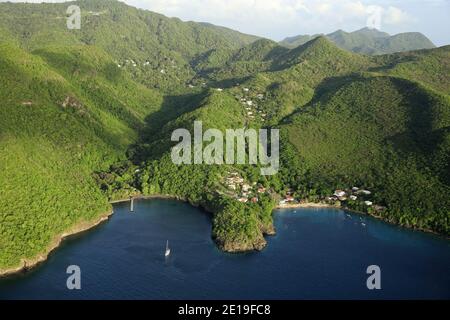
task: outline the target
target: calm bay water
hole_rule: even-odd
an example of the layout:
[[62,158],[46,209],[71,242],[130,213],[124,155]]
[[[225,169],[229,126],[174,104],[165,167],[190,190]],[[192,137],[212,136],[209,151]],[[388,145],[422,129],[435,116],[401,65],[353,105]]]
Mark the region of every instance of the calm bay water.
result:
[[[68,240],[50,256],[47,262],[27,274],[0,280],[0,299],[379,299],[435,298],[450,299],[450,241],[435,236],[403,229],[366,217],[334,209],[293,209],[279,210],[274,213],[277,235],[268,239],[268,246],[264,251],[241,254],[227,254],[218,250],[211,239],[211,219],[208,214],[187,204],[169,200],[141,200],[135,202],[135,213],[129,213],[129,203],[115,204],[115,213],[108,222],[88,232]],[[381,290],[371,291],[366,288],[366,270],[369,265],[378,265],[381,269]],[[68,265],[78,265],[81,269],[81,290],[70,291],[66,287]],[[166,240],[170,241],[172,254],[168,259],[164,258]]]

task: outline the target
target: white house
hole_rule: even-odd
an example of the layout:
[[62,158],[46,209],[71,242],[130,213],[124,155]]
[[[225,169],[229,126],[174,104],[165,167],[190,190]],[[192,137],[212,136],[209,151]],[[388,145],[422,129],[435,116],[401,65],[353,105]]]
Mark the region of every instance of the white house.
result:
[[344,197],[346,196],[346,192],[341,190],[336,190],[334,194],[335,196],[339,198],[340,197]]

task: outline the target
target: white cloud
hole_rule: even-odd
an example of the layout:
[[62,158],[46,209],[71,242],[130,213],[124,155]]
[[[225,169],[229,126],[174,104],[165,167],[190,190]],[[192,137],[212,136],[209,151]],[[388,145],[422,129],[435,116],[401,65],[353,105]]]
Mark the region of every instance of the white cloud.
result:
[[279,33],[283,30],[289,29],[294,33],[302,33],[325,32],[340,29],[352,30],[366,26],[366,22],[370,12],[369,8],[375,6],[379,7],[382,13],[381,22],[381,29],[383,24],[392,25],[399,25],[413,21],[411,17],[400,8],[383,4],[383,0],[375,0],[371,3],[361,0],[230,0],[125,0],[129,4],[145,8],[171,16],[175,16],[187,20],[205,21],[237,28],[245,32],[268,36]]
[[[203,21],[225,26],[247,33],[263,36],[274,39],[280,39],[290,35],[322,33],[326,33],[341,29],[348,31],[352,31],[366,26],[370,16],[377,10],[380,12],[380,19],[374,19],[376,25],[383,31],[391,33],[410,31],[426,31],[438,34],[441,39],[448,39],[445,26],[449,26],[448,17],[450,5],[450,0],[120,0],[127,4],[161,13],[168,16],[180,18],[184,20]],[[30,0],[28,2],[61,2],[64,0]],[[10,0],[14,2],[25,2],[20,0]],[[432,17],[440,17],[440,21]]]
[[410,15],[398,8],[391,6],[390,6],[385,10],[384,11],[384,19],[383,19],[385,23],[393,25],[399,25],[404,24],[410,22],[414,20]]

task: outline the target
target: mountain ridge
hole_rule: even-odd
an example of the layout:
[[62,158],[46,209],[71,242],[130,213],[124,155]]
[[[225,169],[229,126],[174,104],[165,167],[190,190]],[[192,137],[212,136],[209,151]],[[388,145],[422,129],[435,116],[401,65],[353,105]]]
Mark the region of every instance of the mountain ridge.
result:
[[399,52],[423,49],[430,49],[436,47],[428,38],[419,32],[410,32],[397,34],[392,36],[387,33],[366,27],[352,32],[346,32],[342,30],[338,30],[332,33],[325,35],[321,34],[317,35],[302,35],[286,38],[278,43],[289,48],[296,47],[320,36],[325,36],[340,47],[353,52],[374,55],[387,54]]

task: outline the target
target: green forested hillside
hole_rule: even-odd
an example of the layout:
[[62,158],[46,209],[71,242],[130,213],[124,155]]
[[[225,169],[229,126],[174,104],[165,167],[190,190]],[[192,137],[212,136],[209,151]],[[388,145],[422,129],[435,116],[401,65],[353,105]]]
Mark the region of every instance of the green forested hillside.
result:
[[[376,200],[390,209],[386,216],[388,220],[448,233],[450,204],[448,196],[450,182],[448,172],[450,128],[450,101],[448,96],[435,94],[416,84],[407,81],[389,77],[355,79],[350,83],[342,85],[330,95],[315,102],[291,118],[283,128],[289,141],[295,146],[307,174],[315,177],[316,188],[325,195],[330,184],[338,186],[363,185],[372,190],[377,190]],[[299,179],[300,186],[305,182]]]
[[[403,33],[391,36],[387,33],[379,31],[375,29],[364,28],[350,33],[340,30],[334,32],[326,35],[327,38],[339,47],[351,51],[362,54],[375,55],[386,54],[414,50],[435,48],[435,46],[427,37],[420,33],[416,32]],[[309,41],[322,35],[301,35],[287,38],[280,42],[281,45],[290,48],[294,48],[304,44]]]
[[[425,229],[449,235],[450,141],[450,99],[449,92],[450,46],[370,57],[339,48],[326,37],[318,36],[295,48],[285,48],[272,41],[242,34],[229,29],[201,23],[186,22],[130,7],[117,1],[94,0],[76,2],[82,7],[83,25],[82,30],[66,30],[64,17],[67,4],[0,4],[0,270],[18,266],[23,258],[32,259],[45,250],[53,239],[81,221],[92,221],[111,208],[107,201],[138,195],[171,195],[203,207],[212,212],[212,234],[219,246],[228,251],[263,249],[266,235],[274,233],[271,211],[288,192],[300,201],[323,202],[338,189],[348,189],[354,186],[370,189],[375,207],[364,206],[360,199],[339,203],[345,207],[377,215],[388,221],[419,229]],[[192,129],[194,121],[203,121],[203,129],[281,128],[281,164],[279,173],[273,176],[262,176],[258,165],[174,165],[170,159],[172,131],[179,128]],[[384,39],[384,35],[360,31],[357,39],[371,36]]]
[[21,258],[31,258],[44,251],[54,237],[80,221],[89,221],[110,210],[107,198],[101,193],[92,176],[93,170],[106,170],[110,164],[124,157],[126,149],[137,137],[136,128],[143,124],[143,116],[158,108],[161,100],[159,95],[131,81],[127,75],[120,71],[106,54],[94,48],[83,47],[42,49],[32,55],[13,45],[2,43],[0,47],[0,77],[1,81],[0,100],[0,183],[1,187],[0,208],[0,264],[2,268],[16,266]]
[[123,68],[127,70],[137,80],[145,85],[163,90],[184,89],[195,75],[192,65],[196,58],[214,49],[227,50],[234,50],[257,39],[256,37],[247,35],[228,29],[200,23],[184,22],[176,18],[168,18],[159,14],[137,9],[118,1],[100,0],[80,0],[75,3],[80,6],[82,13],[82,26],[80,30],[69,30],[66,26],[66,15],[67,3],[38,5],[22,3],[18,4],[0,3],[0,30],[6,31],[2,37],[14,37],[25,49],[32,50],[51,45],[94,45],[104,50]]

